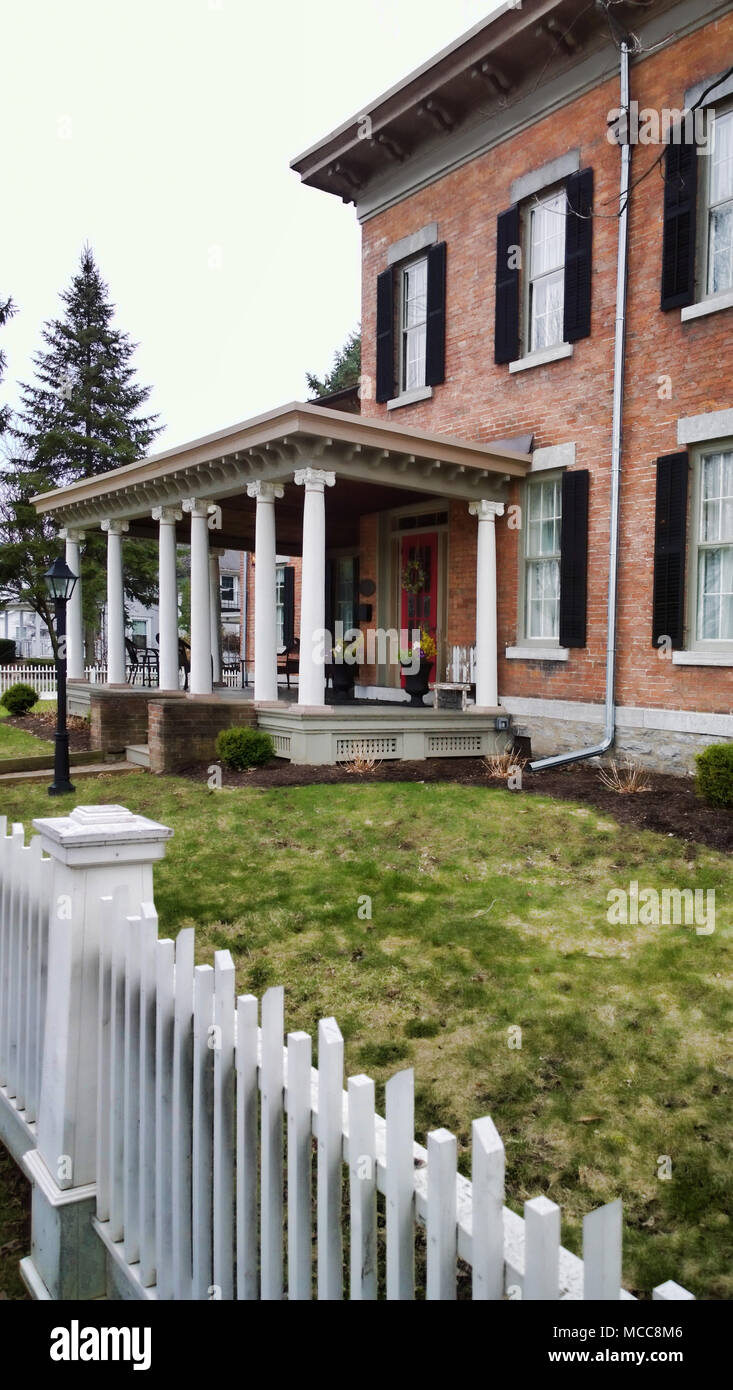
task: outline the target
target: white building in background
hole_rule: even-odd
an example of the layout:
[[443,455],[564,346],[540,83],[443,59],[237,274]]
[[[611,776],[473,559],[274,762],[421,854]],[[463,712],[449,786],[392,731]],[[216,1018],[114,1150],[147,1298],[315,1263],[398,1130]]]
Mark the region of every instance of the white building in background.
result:
[[38,614],[14,600],[0,604],[0,637],[15,641],[17,656],[27,658],[53,657],[53,648],[47,627]]

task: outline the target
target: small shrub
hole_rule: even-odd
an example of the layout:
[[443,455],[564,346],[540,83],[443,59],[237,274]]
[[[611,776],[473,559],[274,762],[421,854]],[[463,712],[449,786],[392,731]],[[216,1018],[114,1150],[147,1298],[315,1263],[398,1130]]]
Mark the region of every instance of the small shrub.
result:
[[38,700],[38,695],[31,685],[19,682],[8,688],[2,696],[1,701],[13,716],[25,716]]
[[13,663],[16,658],[16,647],[14,639],[2,638],[0,641],[0,666],[4,666]]
[[351,762],[344,764],[346,773],[361,775],[375,770],[380,764],[381,760],[378,760],[371,756],[361,754],[357,754]]
[[696,782],[698,792],[709,804],[723,808],[733,808],[733,743],[712,744],[696,756],[697,771]]
[[631,760],[627,760],[623,765],[619,765],[613,760],[608,768],[600,768],[598,778],[606,788],[620,794],[632,794],[645,792],[650,790],[650,783],[647,776],[642,767]]
[[486,774],[489,779],[506,781],[510,775],[522,772],[528,760],[512,749],[503,753],[492,753],[482,759]]
[[262,765],[270,760],[274,755],[274,745],[271,736],[265,732],[248,727],[237,727],[221,731],[216,739],[216,753],[225,766],[236,771]]

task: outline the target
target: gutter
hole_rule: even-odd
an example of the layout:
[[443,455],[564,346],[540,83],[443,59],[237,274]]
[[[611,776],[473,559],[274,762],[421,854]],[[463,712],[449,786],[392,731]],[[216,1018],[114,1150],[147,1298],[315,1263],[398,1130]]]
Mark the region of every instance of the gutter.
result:
[[596,745],[543,758],[529,764],[530,770],[535,772],[581,761],[604,754],[613,744],[615,737],[615,686],[620,494],[625,344],[626,334],[626,302],[628,271],[628,222],[630,187],[631,153],[628,116],[629,102],[629,44],[622,40],[620,52],[620,106],[625,115],[618,127],[626,135],[621,150],[620,205],[617,259],[616,307],[613,392],[609,565],[607,608],[606,680],[605,695],[605,723],[603,739]]

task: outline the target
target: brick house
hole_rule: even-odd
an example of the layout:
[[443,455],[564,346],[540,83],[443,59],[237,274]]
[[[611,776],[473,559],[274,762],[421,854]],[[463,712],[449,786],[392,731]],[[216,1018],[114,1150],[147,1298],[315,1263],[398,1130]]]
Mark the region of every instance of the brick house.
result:
[[[531,2],[505,6],[293,163],[304,181],[354,204],[362,229],[363,414],[484,442],[532,434],[532,465],[526,480],[510,484],[504,521],[497,522],[499,690],[501,703],[532,731],[534,751],[553,752],[595,741],[604,718],[620,148],[608,138],[609,114],[619,107],[619,41],[627,24],[639,41],[631,43],[631,99],[659,113],[699,105],[715,131],[708,154],[675,144],[652,174],[661,147],[641,142],[632,147],[621,466],[616,674],[617,746],[660,763],[690,763],[691,750],[711,738],[733,737],[733,195],[733,77],[714,82],[733,62],[733,6],[710,1],[615,7],[613,30],[598,8]],[[439,541],[438,605],[448,642],[472,642],[475,628],[475,527],[462,504],[453,501],[440,527],[425,524],[423,545]],[[370,573],[384,535],[384,517],[363,517],[359,564]]]
[[[652,0],[649,5],[586,6],[579,0],[529,0],[501,8],[292,163],[303,182],[354,204],[362,229],[362,372],[360,416],[319,405],[292,405],[36,502],[74,526],[101,524],[151,535],[150,515],[192,546],[192,691],[198,699],[211,693],[206,602],[207,504],[222,513],[222,544],[257,553],[255,707],[283,756],[305,757],[301,731],[308,724],[316,761],[348,756],[361,747],[385,757],[485,751],[507,714],[531,735],[534,758],[614,750],[672,770],[687,770],[701,745],[733,737],[733,410],[729,386],[733,316],[733,4],[709,0]],[[360,628],[365,642],[355,693],[380,705],[337,727],[324,702],[323,654],[302,666],[297,707],[275,709],[276,555],[300,556],[300,648],[343,615]],[[405,706],[401,664],[369,636],[419,624],[437,643],[433,677],[464,679],[454,654],[468,653],[476,696],[469,722],[441,729]]]

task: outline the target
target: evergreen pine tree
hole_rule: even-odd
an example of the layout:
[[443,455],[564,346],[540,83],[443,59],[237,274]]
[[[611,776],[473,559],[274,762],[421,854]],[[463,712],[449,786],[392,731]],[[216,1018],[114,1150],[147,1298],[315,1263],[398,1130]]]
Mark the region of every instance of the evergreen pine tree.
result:
[[[9,298],[5,300],[0,299],[0,327],[4,326],[7,321],[14,315],[16,311],[12,299]],[[0,435],[6,429],[10,419],[10,407],[0,405]],[[0,348],[0,384],[4,375],[6,364],[6,359],[4,351]]]
[[[137,383],[132,363],[135,347],[128,335],[113,326],[114,308],[89,246],[85,247],[70,287],[61,293],[65,316],[46,323],[42,331],[44,348],[34,356],[35,381],[21,386],[21,406],[9,430],[11,441],[0,506],[0,588],[35,609],[53,632],[42,574],[58,551],[57,526],[47,517],[39,517],[29,501],[32,496],[123,466],[144,454],[160,431],[156,416],[141,415],[151,389]],[[89,532],[85,539],[82,572],[87,645],[96,626],[106,587],[105,540],[101,533]],[[157,590],[157,548],[153,542],[128,541],[124,543],[125,594],[147,605],[155,601]]]
[[361,335],[358,329],[349,335],[344,346],[335,353],[333,369],[322,379],[311,373],[306,373],[307,387],[312,394],[311,400],[315,400],[332,392],[340,391],[359,384],[361,369]]

